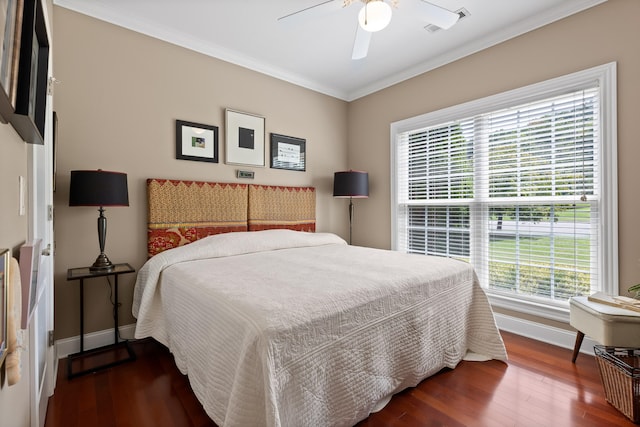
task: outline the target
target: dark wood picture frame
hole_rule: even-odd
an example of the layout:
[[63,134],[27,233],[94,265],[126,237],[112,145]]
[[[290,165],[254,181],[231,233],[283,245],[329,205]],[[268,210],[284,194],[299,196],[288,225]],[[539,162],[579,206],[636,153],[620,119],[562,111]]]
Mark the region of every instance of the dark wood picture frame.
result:
[[49,62],[49,43],[45,21],[42,0],[24,0],[24,6],[22,20],[22,30],[17,85],[15,113],[11,119],[11,123],[18,133],[27,143],[44,144],[44,132],[46,116],[47,77]]
[[219,163],[219,135],[217,126],[202,124],[179,120],[176,120],[176,159]]
[[271,133],[270,138],[270,147],[271,159],[270,164],[271,168],[299,171],[306,171],[306,141],[305,139]]
[[18,68],[19,62],[22,27],[23,0],[0,0],[0,7],[1,11],[0,15],[4,20],[0,25],[5,31],[0,33],[0,123],[8,123],[12,116],[15,110]]

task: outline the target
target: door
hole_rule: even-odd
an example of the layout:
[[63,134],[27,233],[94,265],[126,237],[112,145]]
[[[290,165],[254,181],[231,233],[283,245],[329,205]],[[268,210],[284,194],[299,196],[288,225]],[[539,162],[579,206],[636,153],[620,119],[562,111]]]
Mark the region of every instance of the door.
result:
[[[29,240],[42,239],[42,253],[39,269],[36,302],[29,326],[28,335],[30,407],[31,411],[30,422],[31,427],[43,427],[45,422],[48,399],[53,393],[57,368],[57,359],[54,346],[49,345],[49,332],[53,331],[54,307],[54,265],[53,206],[53,158],[54,154],[53,141],[53,99],[51,91],[47,91],[45,130],[44,135],[45,145],[29,144],[28,164],[29,184]],[[51,38],[47,2],[43,2],[45,21],[49,41]],[[49,49],[49,57],[48,82],[51,78],[52,49]]]
[[45,135],[45,145],[29,145],[30,210],[29,234],[31,239],[42,239],[42,255],[40,259],[36,300],[28,330],[28,342],[30,391],[31,427],[43,427],[45,420],[48,398],[52,393],[55,379],[54,348],[49,346],[49,331],[53,329],[53,250],[53,222],[50,208],[52,200],[51,181],[48,172],[52,170],[48,165],[50,157],[48,143]]

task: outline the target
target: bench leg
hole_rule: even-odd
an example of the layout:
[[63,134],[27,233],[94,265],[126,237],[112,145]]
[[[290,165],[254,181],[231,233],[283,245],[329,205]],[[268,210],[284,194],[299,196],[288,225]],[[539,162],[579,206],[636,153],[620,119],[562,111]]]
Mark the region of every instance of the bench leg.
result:
[[576,339],[574,349],[573,351],[572,362],[573,363],[575,364],[581,346],[585,335],[581,331],[577,331]]

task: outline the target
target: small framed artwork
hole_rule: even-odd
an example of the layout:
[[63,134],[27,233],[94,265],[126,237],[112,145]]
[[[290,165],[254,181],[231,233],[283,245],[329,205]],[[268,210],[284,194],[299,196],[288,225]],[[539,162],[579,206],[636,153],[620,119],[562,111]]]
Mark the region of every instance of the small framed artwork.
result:
[[261,167],[265,167],[265,121],[264,117],[232,110],[226,108],[226,144],[225,148],[227,164],[248,165]]
[[6,356],[8,343],[7,318],[7,306],[8,286],[9,274],[10,252],[8,249],[0,249],[0,327],[0,366],[1,366]]
[[306,140],[304,139],[281,135],[272,133],[270,138],[271,152],[271,168],[301,171],[306,171]]
[[176,158],[183,160],[203,161],[207,162],[218,163],[218,127],[202,124],[189,122],[180,120],[176,120]]

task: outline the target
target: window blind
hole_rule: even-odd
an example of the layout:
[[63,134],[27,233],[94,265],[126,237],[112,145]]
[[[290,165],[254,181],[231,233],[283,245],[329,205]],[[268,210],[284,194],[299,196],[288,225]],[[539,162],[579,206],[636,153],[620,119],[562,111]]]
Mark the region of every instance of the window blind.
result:
[[562,302],[575,295],[587,295],[599,289],[598,272],[598,249],[600,197],[600,128],[600,93],[597,80],[588,85],[533,101],[397,133],[395,146],[396,248],[407,252],[458,258],[472,263],[485,286],[492,291],[528,298]]

